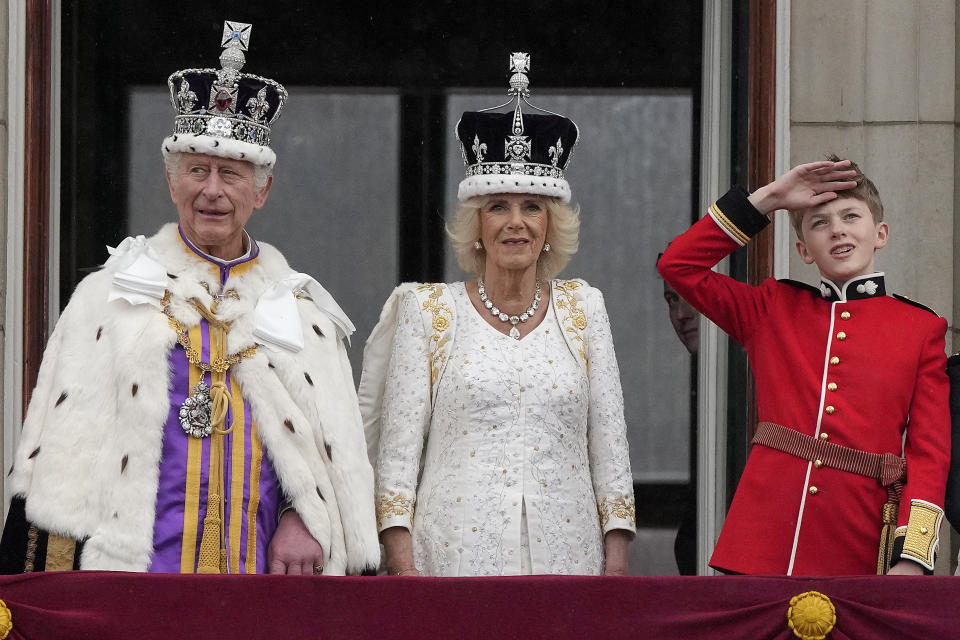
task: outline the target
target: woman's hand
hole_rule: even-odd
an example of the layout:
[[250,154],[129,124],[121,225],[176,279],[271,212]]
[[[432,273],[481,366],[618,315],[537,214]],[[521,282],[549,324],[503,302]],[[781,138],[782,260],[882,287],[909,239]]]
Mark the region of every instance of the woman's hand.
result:
[[628,567],[627,552],[628,546],[633,537],[632,533],[628,531],[620,529],[612,529],[604,536],[605,566],[604,575],[611,576],[624,576],[628,575]]
[[836,192],[856,187],[856,182],[851,179],[856,176],[856,172],[849,169],[850,160],[843,160],[838,162],[826,161],[798,165],[773,182],[758,189],[748,197],[750,201],[761,213],[770,214],[779,209],[794,210],[802,210],[828,202],[838,197]]
[[412,538],[409,530],[404,527],[389,527],[380,533],[380,539],[384,546],[386,558],[386,567],[389,575],[410,576],[416,576],[420,575],[414,564],[412,552]]

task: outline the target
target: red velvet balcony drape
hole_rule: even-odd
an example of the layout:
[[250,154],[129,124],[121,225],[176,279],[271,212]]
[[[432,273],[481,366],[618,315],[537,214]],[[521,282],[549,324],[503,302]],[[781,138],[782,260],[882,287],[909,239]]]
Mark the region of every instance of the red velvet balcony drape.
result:
[[960,577],[890,577],[808,578],[761,577],[641,578],[534,577],[451,579],[383,577],[371,578],[147,575],[92,572],[73,572],[0,576],[0,595],[13,617],[9,639],[109,639],[232,638],[464,638],[611,638],[792,640],[795,636],[786,623],[790,598],[813,589],[829,597],[836,610],[836,624],[829,639],[960,638],[956,607],[960,599]]

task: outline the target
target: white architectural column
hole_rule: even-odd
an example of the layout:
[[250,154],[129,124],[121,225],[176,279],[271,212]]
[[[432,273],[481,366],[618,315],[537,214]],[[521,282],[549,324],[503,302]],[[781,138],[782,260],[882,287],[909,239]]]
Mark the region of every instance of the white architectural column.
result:
[[[701,315],[698,381],[698,393],[697,530],[697,569],[699,575],[710,575],[714,571],[707,565],[726,514],[727,366],[727,337],[718,327]],[[703,82],[701,112],[700,211],[705,213],[712,202],[729,187],[731,81],[732,55],[731,45],[732,21],[732,3],[728,0],[706,0],[704,4]],[[717,268],[720,272],[728,270],[728,261],[724,260]]]
[[[1,9],[6,17],[5,73],[2,80],[6,93],[4,102],[6,143],[2,150],[5,163],[5,197],[0,206],[4,206],[5,240],[0,251],[4,251],[4,279],[3,392],[2,400],[3,424],[2,456],[5,470],[11,465],[22,419],[21,405],[22,389],[22,323],[23,225],[23,212],[25,41],[26,11],[25,4],[16,0],[11,0]],[[2,517],[6,515],[6,506],[9,502],[8,488],[4,485],[4,505]],[[0,475],[0,482],[7,476],[5,471]]]

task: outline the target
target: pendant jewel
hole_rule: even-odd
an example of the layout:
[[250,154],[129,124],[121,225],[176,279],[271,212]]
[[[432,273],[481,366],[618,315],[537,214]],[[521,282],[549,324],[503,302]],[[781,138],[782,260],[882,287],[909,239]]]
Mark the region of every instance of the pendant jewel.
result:
[[212,400],[207,385],[201,380],[193,389],[191,395],[184,400],[179,411],[179,420],[184,431],[188,436],[201,439],[212,434],[211,412],[212,408]]
[[481,301],[490,312],[501,321],[512,325],[508,335],[512,338],[518,340],[520,339],[520,332],[517,326],[520,322],[526,322],[535,315],[540,302],[542,300],[541,289],[541,284],[539,280],[536,283],[536,287],[533,300],[529,308],[519,315],[509,315],[503,312],[490,301],[486,293],[484,284],[482,279],[478,279],[478,291]]

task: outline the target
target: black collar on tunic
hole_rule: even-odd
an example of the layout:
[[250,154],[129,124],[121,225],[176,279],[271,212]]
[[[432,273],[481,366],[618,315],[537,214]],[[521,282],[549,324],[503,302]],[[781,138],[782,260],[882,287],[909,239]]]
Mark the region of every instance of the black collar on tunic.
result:
[[822,278],[820,284],[820,294],[823,299],[830,301],[845,301],[858,300],[881,297],[886,295],[884,276],[884,272],[876,272],[851,278],[841,286],[826,278]]

